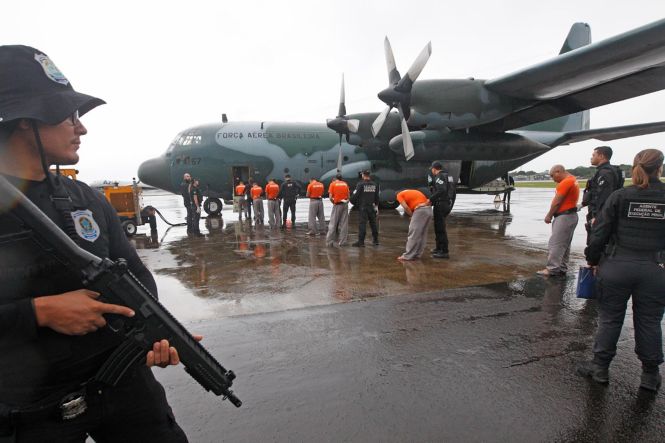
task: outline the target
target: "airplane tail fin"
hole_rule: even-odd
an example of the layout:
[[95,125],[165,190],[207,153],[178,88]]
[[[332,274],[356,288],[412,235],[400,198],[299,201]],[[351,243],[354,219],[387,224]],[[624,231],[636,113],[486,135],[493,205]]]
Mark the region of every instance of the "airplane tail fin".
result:
[[[565,132],[585,130],[589,129],[590,125],[590,114],[589,110],[580,112],[527,126],[521,129],[527,130],[557,132]],[[560,50],[560,55],[587,45],[591,44],[591,33],[590,26],[585,23],[578,22],[573,24]]]

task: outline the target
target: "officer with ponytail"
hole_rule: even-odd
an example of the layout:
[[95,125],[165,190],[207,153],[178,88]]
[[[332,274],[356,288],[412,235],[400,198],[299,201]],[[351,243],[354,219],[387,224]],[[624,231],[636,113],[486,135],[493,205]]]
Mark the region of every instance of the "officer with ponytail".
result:
[[627,307],[628,300],[632,297],[633,320],[635,328],[635,351],[642,364],[640,388],[650,391],[657,391],[663,382],[658,368],[663,362],[663,349],[661,323],[665,307],[665,254],[665,185],[660,180],[663,170],[663,153],[655,149],[646,149],[636,155],[633,162],[632,177],[633,185],[616,191],[610,195],[596,219],[585,254],[588,264],[597,268],[598,329],[593,347],[593,360],[580,363],[577,368],[578,374],[589,377],[595,382],[605,384],[609,382],[609,367],[615,354]]

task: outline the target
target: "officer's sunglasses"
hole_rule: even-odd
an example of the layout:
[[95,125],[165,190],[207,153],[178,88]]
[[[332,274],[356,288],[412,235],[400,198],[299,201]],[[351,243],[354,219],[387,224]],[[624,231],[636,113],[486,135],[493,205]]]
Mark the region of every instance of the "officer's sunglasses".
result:
[[81,123],[79,117],[79,112],[80,111],[76,110],[65,120],[72,124],[72,126],[76,126],[80,124]]

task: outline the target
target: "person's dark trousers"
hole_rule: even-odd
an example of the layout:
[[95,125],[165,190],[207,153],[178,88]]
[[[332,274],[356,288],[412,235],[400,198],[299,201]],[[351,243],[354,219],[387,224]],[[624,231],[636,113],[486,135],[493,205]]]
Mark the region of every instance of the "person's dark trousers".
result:
[[192,205],[187,205],[186,208],[187,213],[186,217],[187,227],[187,233],[192,232],[193,222],[193,216],[195,211]]
[[155,380],[150,368],[142,366],[125,375],[117,387],[96,386],[87,388],[86,401],[89,409],[82,415],[71,420],[63,421],[58,417],[28,424],[20,424],[16,431],[16,443],[51,442],[85,442],[88,434],[98,443],[145,442],[187,442],[187,437],[176,422],[171,409],[167,402],[163,387]]
[[284,200],[283,203],[283,221],[282,226],[285,227],[286,225],[287,215],[287,211],[290,210],[291,212],[291,217],[292,227],[295,227],[295,221],[296,217],[295,213],[296,205],[296,200]]
[[364,206],[359,208],[359,227],[358,242],[363,245],[366,235],[366,228],[367,222],[369,222],[374,242],[378,242],[378,233],[376,221],[376,213],[373,206]]
[[648,259],[647,253],[643,253],[641,259],[636,256],[623,256],[618,254],[601,262],[597,278],[598,328],[593,348],[595,364],[607,368],[615,355],[617,346],[626,312],[628,299],[632,296],[632,302],[635,343],[635,352],[646,370],[656,370],[663,361],[663,351],[661,323],[665,308],[665,269],[661,268],[653,259]]
[[448,210],[447,206],[441,203],[438,203],[433,205],[433,215],[436,244],[436,250],[445,253],[449,253],[449,246],[446,228],[445,217],[447,216]]
[[586,217],[586,222],[584,226],[587,234],[586,243],[587,247],[589,245],[592,228],[591,221],[593,218],[589,212]]
[[192,223],[191,232],[196,234],[200,234],[200,221],[201,213],[196,210],[197,208],[193,207]]

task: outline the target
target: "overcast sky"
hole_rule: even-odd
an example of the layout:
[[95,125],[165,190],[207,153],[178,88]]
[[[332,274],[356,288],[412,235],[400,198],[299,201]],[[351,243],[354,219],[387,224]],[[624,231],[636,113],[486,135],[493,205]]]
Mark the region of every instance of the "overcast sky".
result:
[[[383,36],[389,35],[399,70],[404,73],[424,45],[431,40],[434,51],[420,78],[493,78],[556,56],[573,22],[582,21],[591,24],[593,42],[604,39],[665,17],[665,0],[559,0],[554,2],[481,0],[471,1],[430,0],[280,1],[125,1],[101,2],[72,0],[65,2],[24,0],[3,3],[0,41],[4,44],[24,44],[36,47],[48,54],[77,90],[102,98],[109,103],[89,113],[83,120],[88,129],[81,148],[80,177],[88,181],[102,178],[131,179],[142,161],[161,154],[178,132],[190,126],[221,120],[221,114],[226,112],[231,120],[323,122],[337,113],[340,77],[345,72],[348,113],[379,111],[385,107],[375,95],[387,85],[383,46]],[[592,110],[591,128],[665,120],[665,91]],[[591,141],[558,148],[524,167],[541,171],[558,162],[571,167],[587,164],[592,149],[599,142]],[[631,163],[635,153],[646,147],[665,148],[665,135],[659,134],[612,142],[616,163]]]

